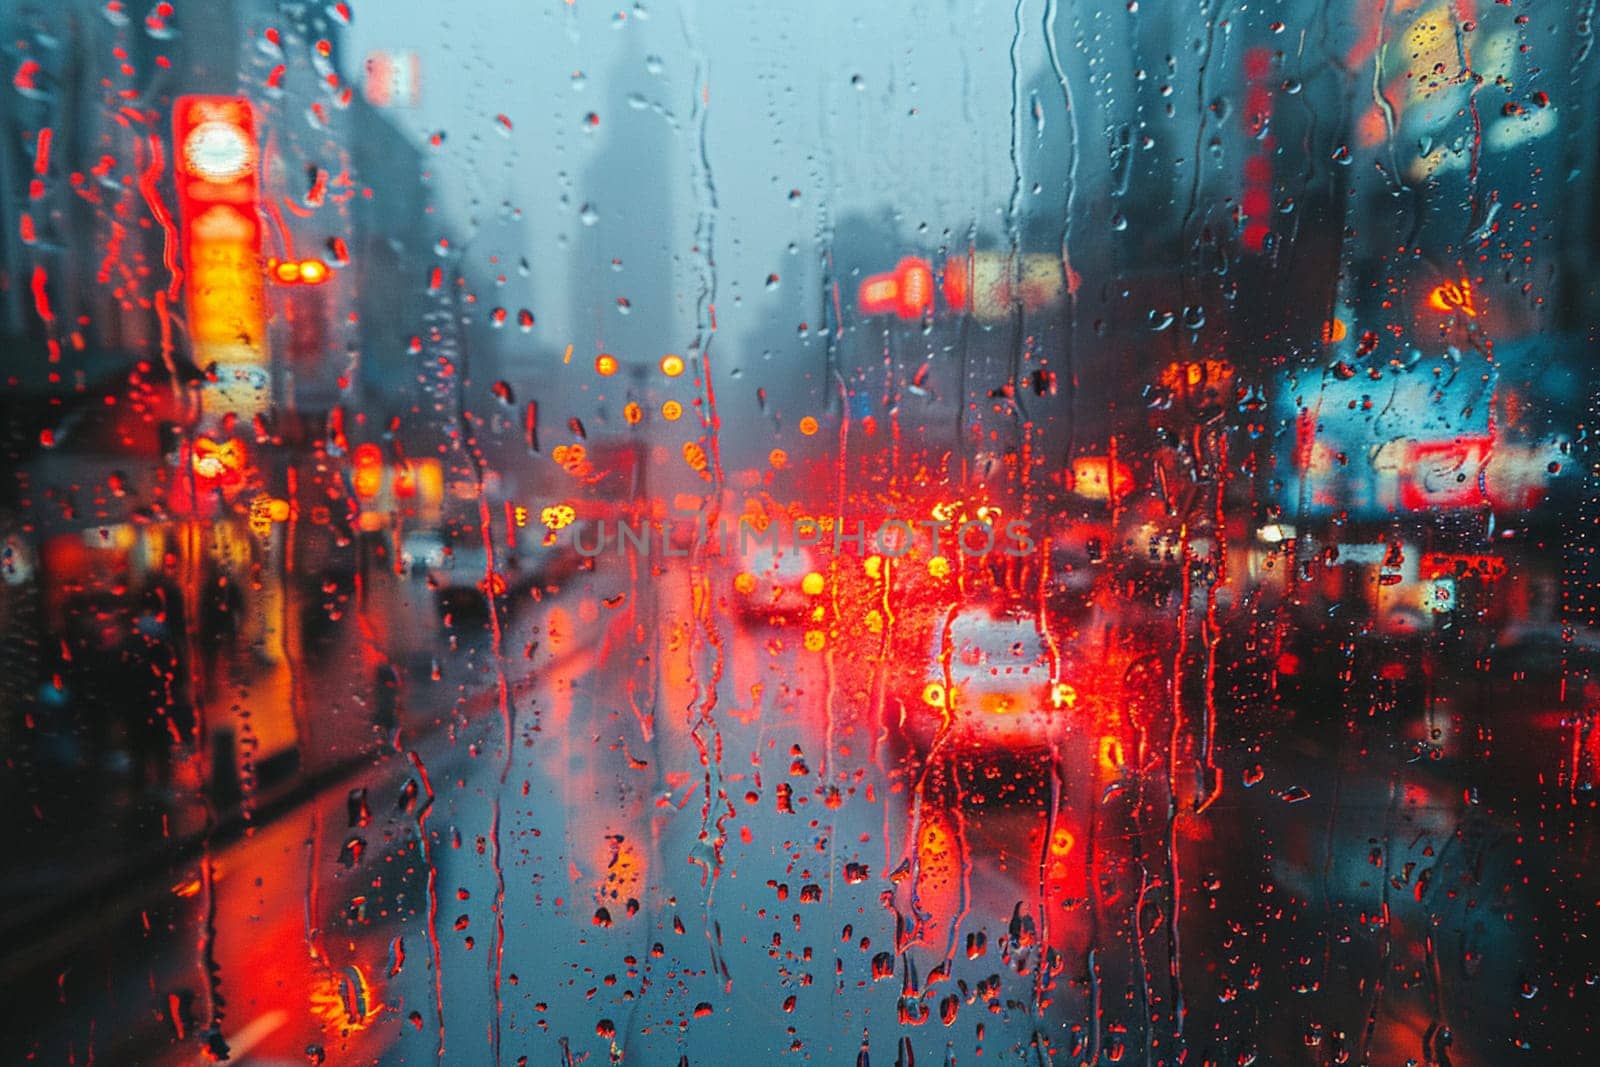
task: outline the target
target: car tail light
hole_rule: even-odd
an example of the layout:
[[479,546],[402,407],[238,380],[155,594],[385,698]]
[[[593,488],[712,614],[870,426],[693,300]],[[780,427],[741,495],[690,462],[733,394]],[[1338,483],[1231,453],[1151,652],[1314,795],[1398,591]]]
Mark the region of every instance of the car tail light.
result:
[[980,708],[986,713],[994,715],[1007,715],[1016,713],[1023,710],[1023,701],[1011,694],[992,693],[983,695],[979,703]]

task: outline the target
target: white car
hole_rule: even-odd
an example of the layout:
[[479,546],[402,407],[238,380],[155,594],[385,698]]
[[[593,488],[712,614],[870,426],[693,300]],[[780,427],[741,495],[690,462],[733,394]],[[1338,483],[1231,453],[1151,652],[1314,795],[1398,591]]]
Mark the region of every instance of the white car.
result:
[[908,704],[906,727],[910,742],[925,753],[945,734],[945,745],[1012,751],[1047,747],[1059,734],[1078,701],[1076,689],[1057,675],[1049,644],[1035,614],[978,607],[961,610],[946,624],[942,617],[934,626],[926,661],[920,699]]
[[825,605],[826,578],[818,568],[812,554],[806,547],[790,546],[751,545],[743,555],[738,557],[738,572],[732,580],[735,610],[746,619],[781,623],[811,620]]

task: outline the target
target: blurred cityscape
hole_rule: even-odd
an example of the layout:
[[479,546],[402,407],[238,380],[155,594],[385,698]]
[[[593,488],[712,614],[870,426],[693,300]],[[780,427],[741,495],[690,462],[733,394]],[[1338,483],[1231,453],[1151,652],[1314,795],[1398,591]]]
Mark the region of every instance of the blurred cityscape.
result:
[[[0,477],[0,792],[7,1063],[519,1063],[933,1062],[1492,1065],[1582,1057],[1600,1010],[1592,892],[1600,696],[1600,389],[1591,366],[1600,314],[1592,10],[1518,0],[1210,7],[1027,3],[932,25],[891,9],[750,12],[752,40],[693,2],[606,12],[567,2],[429,14],[370,6],[290,0],[20,0],[0,7],[0,330],[5,477]],[[465,55],[482,46],[519,56],[484,99]]]

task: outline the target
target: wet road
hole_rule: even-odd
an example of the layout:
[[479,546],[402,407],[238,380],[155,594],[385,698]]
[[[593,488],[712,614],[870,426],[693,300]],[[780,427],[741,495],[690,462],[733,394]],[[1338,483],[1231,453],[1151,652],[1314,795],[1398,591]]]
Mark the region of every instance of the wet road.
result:
[[636,1063],[825,1062],[973,1062],[1159,1062],[1186,1048],[1212,1062],[1401,1062],[1502,1063],[1519,1042],[1539,1047],[1595,1006],[1586,921],[1550,903],[1553,887],[1581,878],[1592,835],[1588,799],[1565,783],[1540,781],[1539,749],[1570,742],[1571,731],[1550,712],[1514,719],[1492,693],[1439,683],[1431,713],[1371,706],[1364,691],[1317,695],[1320,713],[1241,705],[1218,712],[1214,798],[1195,787],[1200,717],[1185,705],[1082,707],[1044,755],[1000,763],[960,761],[942,781],[904,758],[888,726],[902,708],[849,641],[808,649],[799,628],[738,624],[715,604],[720,571],[600,572],[506,620],[498,636],[463,630],[437,681],[419,666],[404,679],[400,730],[367,761],[242,836],[185,857],[38,949],[11,983],[30,1010],[8,1045],[59,1062],[196,1063],[206,1041],[241,1063]]

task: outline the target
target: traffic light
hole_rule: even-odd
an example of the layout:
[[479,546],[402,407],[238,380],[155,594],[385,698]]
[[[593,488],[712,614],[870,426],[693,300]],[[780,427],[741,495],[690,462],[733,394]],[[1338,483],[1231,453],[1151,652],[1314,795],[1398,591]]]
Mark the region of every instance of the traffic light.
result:
[[183,96],[174,105],[174,156],[184,263],[189,333],[198,363],[261,365],[266,361],[264,287],[260,269],[261,228],[257,209],[259,159],[253,114],[248,100],[241,97]]
[[278,284],[291,285],[319,285],[327,281],[329,274],[328,264],[319,259],[293,260],[280,261],[273,259],[267,262],[268,275]]
[[359,498],[370,499],[377,496],[383,489],[385,477],[384,463],[381,449],[375,444],[367,443],[359,446],[355,449],[352,459],[352,479],[354,491]]

